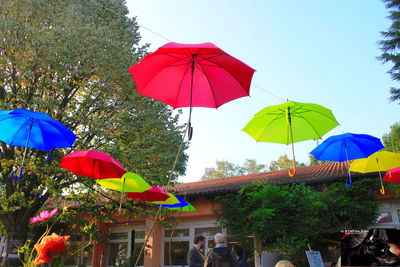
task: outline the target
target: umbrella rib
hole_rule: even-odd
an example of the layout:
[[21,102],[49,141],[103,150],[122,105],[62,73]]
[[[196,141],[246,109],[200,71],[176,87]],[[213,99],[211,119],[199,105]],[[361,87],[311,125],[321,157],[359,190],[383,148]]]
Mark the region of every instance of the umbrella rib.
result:
[[[27,125],[25,124],[29,124],[32,119],[30,118],[23,123],[22,122],[21,126],[18,128],[21,129]],[[10,144],[13,143],[17,135],[17,130],[16,133],[11,140]]]
[[215,107],[218,107],[216,101],[215,95],[214,94],[214,90],[213,90],[211,82],[205,71],[201,66],[199,63],[198,67],[203,73],[207,80],[210,87],[211,93],[212,94]]
[[180,92],[182,88],[182,86],[184,79],[188,72],[190,68],[190,64],[188,64],[186,69],[183,75],[178,88],[179,88],[175,98],[175,103],[174,107],[178,106],[177,105],[178,97]]

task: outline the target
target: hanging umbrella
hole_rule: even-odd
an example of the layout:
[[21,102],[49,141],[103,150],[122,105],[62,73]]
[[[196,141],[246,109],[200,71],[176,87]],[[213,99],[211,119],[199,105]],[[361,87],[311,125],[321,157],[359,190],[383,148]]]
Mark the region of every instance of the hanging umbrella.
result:
[[50,151],[51,149],[71,147],[77,137],[76,137],[74,133],[61,123],[53,119],[47,114],[39,112],[35,112],[24,109],[17,109],[9,111],[0,111],[0,128],[3,129],[0,133],[0,140],[12,146],[20,146],[25,147],[22,163],[20,168],[19,177],[14,177],[14,171],[11,176],[15,179],[21,178],[26,154],[28,148],[38,149],[44,151]]
[[168,209],[178,211],[182,211],[186,212],[195,211],[196,209],[195,207],[190,204],[186,205],[188,206],[180,207],[171,208],[173,207],[167,207]]
[[126,195],[133,200],[140,201],[145,201],[149,202],[156,201],[164,201],[170,197],[165,191],[158,187],[153,185],[151,185],[151,189],[147,190],[143,192],[130,192]]
[[157,206],[161,206],[168,209],[172,210],[181,211],[195,211],[196,209],[191,204],[187,202],[183,199],[182,198],[177,196],[176,198],[179,200],[179,203],[173,204],[161,204],[163,205],[157,204]]
[[126,171],[124,167],[118,161],[107,154],[108,153],[93,151],[95,150],[90,150],[86,151],[79,151],[73,152],[63,157],[59,166],[68,170],[77,175],[90,177],[95,179],[116,178],[120,178]]
[[137,64],[129,68],[129,71],[135,81],[139,93],[154,98],[175,108],[190,107],[188,128],[189,132],[189,140],[191,137],[192,129],[190,125],[191,120],[192,107],[205,107],[216,108],[232,100],[249,95],[250,85],[254,70],[242,62],[223,51],[212,43],[190,44],[168,43],[152,53],[147,55]]
[[[370,135],[362,134],[345,133],[345,134],[338,135],[332,136],[328,138],[314,149],[310,153],[318,160],[325,160],[341,162],[346,161],[362,158],[366,158],[384,147],[379,138]],[[348,188],[352,185],[352,182],[349,165],[348,170],[349,183],[345,183]]]
[[392,152],[384,151],[380,151],[373,154],[367,158],[359,159],[354,160],[350,165],[350,171],[362,173],[376,172],[380,173],[379,174],[381,185],[381,194],[385,194],[384,188],[381,175],[381,171],[386,171],[400,166],[400,154]]
[[398,168],[394,168],[387,171],[383,179],[383,181],[392,182],[400,182],[400,167],[396,167]]
[[170,197],[167,199],[163,201],[152,201],[152,203],[157,204],[166,204],[168,205],[181,203],[180,202],[173,194],[169,193],[168,194]]
[[289,174],[292,178],[296,173],[296,166],[294,152],[294,143],[307,140],[320,138],[326,133],[338,125],[338,124],[331,110],[319,105],[310,103],[301,103],[292,101],[288,101],[282,104],[267,107],[258,112],[254,116],[242,130],[247,133],[258,142],[268,142],[286,144],[292,144],[293,170],[289,170]]
[[131,172],[127,172],[120,178],[112,178],[102,179],[96,180],[97,183],[106,188],[114,190],[121,192],[119,210],[121,210],[122,206],[122,199],[123,193],[134,192],[143,192],[147,190],[151,189],[151,187],[142,177],[137,174]]

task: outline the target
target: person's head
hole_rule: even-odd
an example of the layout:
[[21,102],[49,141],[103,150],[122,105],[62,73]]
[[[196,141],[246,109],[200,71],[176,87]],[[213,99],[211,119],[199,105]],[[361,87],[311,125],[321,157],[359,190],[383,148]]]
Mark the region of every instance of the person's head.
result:
[[236,244],[232,246],[232,248],[236,253],[239,258],[242,258],[244,256],[244,252],[243,248],[240,245]]
[[202,235],[197,235],[193,238],[195,239],[193,240],[195,245],[199,246],[200,248],[204,246],[205,242],[205,237]]
[[396,256],[400,256],[400,246],[398,244],[394,243],[388,243],[389,247],[391,248],[389,249],[391,253],[395,254]]
[[215,243],[218,244],[225,244],[225,237],[223,233],[216,233],[214,239]]
[[276,267],[294,267],[293,263],[289,262],[291,261],[286,260],[282,260],[278,262],[277,262],[275,266]]

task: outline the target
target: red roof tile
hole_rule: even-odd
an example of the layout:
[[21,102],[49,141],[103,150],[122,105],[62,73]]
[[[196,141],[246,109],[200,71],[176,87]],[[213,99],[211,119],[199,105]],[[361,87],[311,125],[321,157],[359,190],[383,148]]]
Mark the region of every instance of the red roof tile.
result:
[[[297,168],[297,173],[295,177],[289,177],[288,170],[283,170],[253,174],[248,175],[202,181],[178,184],[175,185],[168,188],[174,191],[178,194],[198,195],[203,194],[209,194],[225,192],[230,192],[238,190],[241,186],[258,180],[265,181],[270,184],[277,185],[295,183],[300,183],[309,184],[335,180],[342,178],[344,182],[347,181],[348,169],[346,162],[338,163],[340,162],[333,162],[331,163],[301,167]],[[359,173],[352,173],[352,177],[369,176],[376,175],[376,173],[361,174]]]

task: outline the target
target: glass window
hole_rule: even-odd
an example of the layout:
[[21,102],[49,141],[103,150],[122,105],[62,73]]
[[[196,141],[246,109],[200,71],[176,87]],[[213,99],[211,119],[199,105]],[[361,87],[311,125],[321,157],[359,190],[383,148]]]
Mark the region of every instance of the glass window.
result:
[[[135,246],[134,249],[134,253],[133,258],[136,263],[136,260],[143,245],[143,243],[135,243],[134,246]],[[139,266],[143,266],[144,264],[144,253],[142,253],[138,263]]]
[[165,247],[164,256],[164,265],[166,266],[173,265],[182,266],[186,266],[187,264],[187,255],[189,248],[189,241],[181,241],[179,242],[172,242],[171,247],[171,258],[172,262],[170,265],[169,254],[169,242],[165,242],[164,249]]
[[195,231],[195,235],[201,235],[199,234],[206,236],[211,237],[209,236],[214,237],[215,234],[218,233],[222,232],[222,229],[219,227],[206,227],[202,228],[196,228]]
[[[173,237],[188,237],[189,235],[189,229],[175,229],[173,233]],[[167,238],[171,236],[171,234],[172,230],[165,230],[165,237]]]
[[115,233],[110,233],[110,240],[124,240],[128,239],[128,232],[113,232]]
[[135,239],[144,239],[145,237],[145,232],[143,231],[135,231]]
[[108,265],[111,266],[118,266],[122,264],[124,260],[126,260],[128,257],[128,243],[111,243],[109,246],[109,252]]
[[390,212],[383,212],[382,214],[381,212],[377,219],[377,223],[392,223],[393,221],[392,216]]

